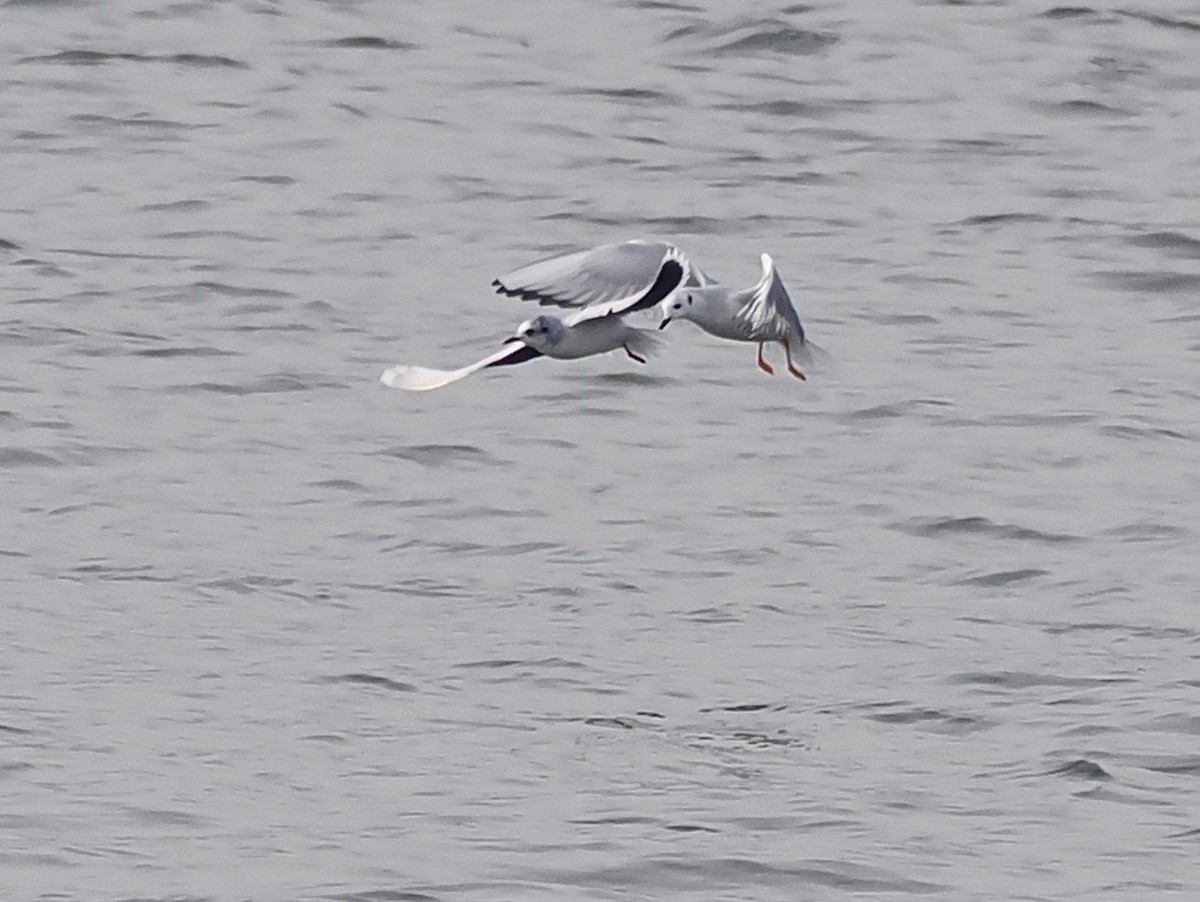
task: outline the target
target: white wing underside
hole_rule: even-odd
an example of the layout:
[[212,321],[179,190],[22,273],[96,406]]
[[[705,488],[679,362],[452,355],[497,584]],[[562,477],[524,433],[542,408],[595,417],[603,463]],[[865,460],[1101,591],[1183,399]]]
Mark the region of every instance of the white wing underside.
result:
[[638,309],[650,309],[681,285],[699,286],[712,284],[712,280],[694,266],[678,248],[668,243],[635,240],[552,257],[529,264],[495,280],[492,285],[504,295],[577,310],[565,320],[567,325],[611,315],[619,315]]

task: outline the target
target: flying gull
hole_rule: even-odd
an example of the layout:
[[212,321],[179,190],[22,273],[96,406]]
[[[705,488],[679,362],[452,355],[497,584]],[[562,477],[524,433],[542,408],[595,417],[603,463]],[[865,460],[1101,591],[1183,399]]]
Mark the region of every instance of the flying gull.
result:
[[738,341],[758,343],[757,365],[766,373],[773,374],[774,370],[763,357],[764,343],[777,342],[783,345],[789,373],[800,380],[807,378],[793,363],[793,353],[805,362],[813,362],[816,346],[806,340],[804,329],[791,298],[769,255],[764,253],[761,257],[763,271],[759,282],[753,287],[732,293],[714,282],[692,288],[687,286],[662,302],[664,317],[659,326],[661,330],[674,320],[690,320],[706,332],[718,337]]
[[629,325],[624,318],[629,313],[649,310],[670,299],[681,286],[700,291],[716,287],[677,247],[668,243],[634,240],[548,258],[529,264],[493,281],[497,293],[573,311],[563,317],[543,313],[522,323],[500,350],[458,370],[441,370],[409,365],[394,366],[383,373],[380,381],[391,387],[414,391],[425,391],[448,385],[482,369],[514,365],[542,356],[558,359],[575,359],[621,349],[640,364],[661,347],[662,341],[652,332]]

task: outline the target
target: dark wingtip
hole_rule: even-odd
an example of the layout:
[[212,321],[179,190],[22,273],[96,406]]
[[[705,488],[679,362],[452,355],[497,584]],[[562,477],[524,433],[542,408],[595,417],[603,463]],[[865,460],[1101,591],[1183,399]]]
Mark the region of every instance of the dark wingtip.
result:
[[679,286],[684,277],[684,266],[675,259],[668,259],[662,265],[655,281],[641,298],[631,306],[627,308],[625,312],[630,312],[650,309],[666,298],[669,294]]
[[[516,349],[509,355],[486,365],[484,368],[507,366],[517,364],[542,356],[541,352],[527,345],[522,344],[520,348]],[[508,341],[519,341],[519,339],[508,339]]]
[[561,306],[568,305],[566,301],[552,294],[531,289],[517,288],[509,288],[498,279],[492,281],[492,284],[497,293],[508,297],[512,297],[527,301],[536,301],[543,306]]

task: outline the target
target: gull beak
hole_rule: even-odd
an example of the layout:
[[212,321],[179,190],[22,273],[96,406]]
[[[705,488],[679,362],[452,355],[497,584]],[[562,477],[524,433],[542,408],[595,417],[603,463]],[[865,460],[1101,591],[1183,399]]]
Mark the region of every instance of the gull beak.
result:
[[505,339],[501,344],[519,343],[522,341],[520,337],[514,336]]
[[658,327],[659,330],[663,330],[670,323],[672,318],[668,316],[662,320]]

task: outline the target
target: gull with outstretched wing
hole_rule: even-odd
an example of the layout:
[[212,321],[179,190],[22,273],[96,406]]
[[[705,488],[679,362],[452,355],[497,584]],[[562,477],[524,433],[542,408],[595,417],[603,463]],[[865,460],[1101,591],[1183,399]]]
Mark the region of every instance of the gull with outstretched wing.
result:
[[731,293],[719,285],[712,284],[691,288],[687,286],[662,302],[663,316],[659,328],[663,329],[674,320],[690,320],[706,332],[721,338],[758,344],[757,366],[770,375],[775,371],[763,357],[764,343],[777,342],[784,346],[788,371],[796,378],[804,380],[806,375],[793,363],[793,355],[810,364],[821,350],[806,338],[805,331],[790,295],[769,255],[764,253],[761,257],[762,275],[758,283],[750,288]]
[[380,380],[387,386],[413,391],[431,390],[455,382],[483,369],[513,365],[542,356],[558,359],[575,359],[620,349],[640,364],[660,349],[662,342],[653,332],[627,324],[625,314],[649,310],[669,300],[682,285],[698,290],[714,285],[676,246],[661,242],[629,241],[544,259],[518,269],[492,282],[499,294],[572,310],[565,317],[543,314],[523,322],[514,335],[506,340],[504,348],[468,366],[450,371],[407,365],[394,366],[383,373]]

